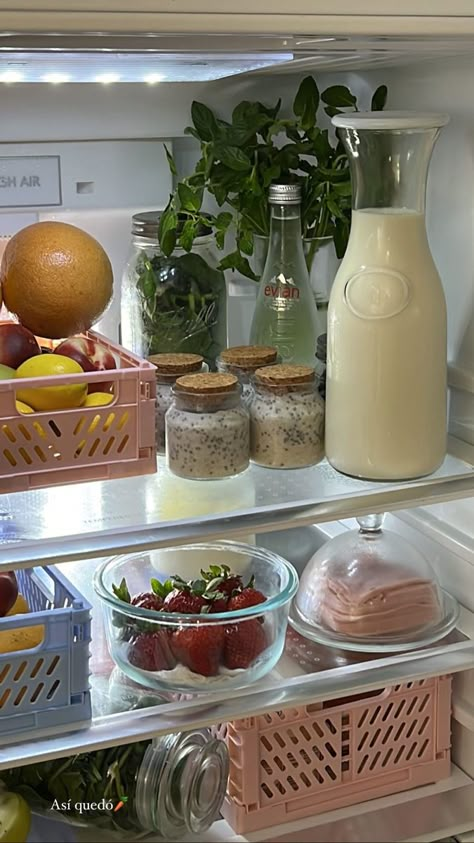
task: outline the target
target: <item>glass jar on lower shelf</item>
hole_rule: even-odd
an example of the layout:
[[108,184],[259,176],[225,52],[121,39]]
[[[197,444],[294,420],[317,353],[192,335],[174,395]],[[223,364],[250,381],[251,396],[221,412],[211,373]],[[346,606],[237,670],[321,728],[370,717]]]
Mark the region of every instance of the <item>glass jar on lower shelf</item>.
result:
[[205,371],[209,370],[201,355],[180,353],[174,354],[164,353],[150,356],[149,361],[156,366],[156,400],[155,423],[157,454],[165,454],[165,415],[172,402],[172,387],[175,383],[177,378],[185,374]]
[[242,388],[242,396],[244,403],[248,403],[251,399],[252,391],[252,379],[255,372],[258,368],[274,364],[278,362],[278,353],[276,348],[269,346],[263,346],[249,345],[247,346],[237,346],[225,349],[221,353],[217,361],[217,368],[219,372],[225,372],[233,374],[238,378]]
[[309,466],[318,463],[324,456],[324,403],[318,393],[315,372],[311,367],[295,365],[275,365],[256,370],[254,381],[254,393],[250,406],[250,452],[252,461],[265,467],[287,469]]
[[249,461],[249,415],[241,400],[241,387],[235,375],[220,373],[188,375],[178,378],[172,390],[174,401],[166,416],[166,446],[168,465],[172,472],[183,478],[207,480],[234,476],[247,469]]
[[127,839],[142,839],[144,833],[155,833],[168,840],[181,839],[188,834],[204,833],[217,818],[226,792],[229,765],[227,748],[223,741],[213,737],[207,729],[197,731],[171,734],[148,741],[110,748],[5,771],[2,777],[10,790],[28,788],[27,798],[33,810],[78,826],[97,826],[127,833]]

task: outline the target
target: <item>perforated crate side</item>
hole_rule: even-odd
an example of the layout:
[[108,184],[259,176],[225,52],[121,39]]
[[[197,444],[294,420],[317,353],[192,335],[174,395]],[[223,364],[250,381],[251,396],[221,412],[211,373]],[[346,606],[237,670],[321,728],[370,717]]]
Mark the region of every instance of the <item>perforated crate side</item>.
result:
[[[153,473],[156,469],[155,418],[156,379],[154,366],[92,331],[83,336],[98,342],[112,352],[117,362],[117,369],[78,375],[59,375],[48,378],[24,379],[19,382],[7,381],[0,383],[0,493],[24,490],[52,485]],[[25,415],[19,413],[16,406],[16,391],[18,382],[21,388],[48,386],[65,386],[75,383],[99,384],[105,381],[113,385],[114,398],[112,404],[95,407],[80,407],[54,411],[43,411]]]
[[0,654],[0,742],[9,741],[33,730],[38,738],[42,729],[83,723],[90,719],[91,711],[89,688],[89,648],[91,633],[90,607],[63,575],[51,568],[34,568],[17,572],[19,590],[25,597],[31,609],[29,614],[0,618],[0,635],[5,636],[13,630],[34,627],[42,627],[43,639],[38,646],[25,650]]
[[390,688],[368,698],[340,703],[300,707],[238,721],[227,725],[226,737],[231,761],[228,792],[222,812],[236,832],[243,833],[374,798],[436,781],[449,775],[449,758],[451,677],[437,677]]

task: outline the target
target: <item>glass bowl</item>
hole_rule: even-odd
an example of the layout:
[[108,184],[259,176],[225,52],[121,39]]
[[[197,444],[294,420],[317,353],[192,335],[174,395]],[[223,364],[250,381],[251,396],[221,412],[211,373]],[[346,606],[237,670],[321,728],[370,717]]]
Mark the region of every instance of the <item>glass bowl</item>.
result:
[[458,606],[454,599],[440,588],[435,574],[429,563],[418,548],[396,533],[382,529],[383,516],[371,515],[358,519],[359,529],[345,532],[324,544],[309,561],[301,577],[299,589],[290,611],[290,624],[303,636],[330,646],[365,652],[392,652],[413,650],[433,643],[447,635],[455,626],[458,616]]
[[[263,677],[275,666],[284,648],[290,602],[297,591],[298,577],[293,566],[277,554],[265,549],[229,541],[222,541],[183,546],[180,550],[183,565],[173,573],[187,580],[200,577],[204,556],[208,565],[219,565],[221,559],[247,583],[253,576],[255,588],[265,594],[266,602],[243,609],[212,614],[184,614],[150,610],[129,604],[115,596],[112,585],[118,586],[124,577],[131,596],[150,591],[150,580],[155,578],[163,582],[168,578],[167,551],[176,557],[177,548],[124,555],[110,559],[96,571],[93,587],[103,603],[106,634],[111,656],[122,671],[136,681],[150,688],[188,693],[221,691],[247,686]],[[240,650],[238,661],[241,667],[230,669],[224,665],[227,646],[238,646]],[[200,652],[207,656],[202,665]],[[160,574],[160,563],[167,573]],[[258,653],[252,661],[251,652]]]

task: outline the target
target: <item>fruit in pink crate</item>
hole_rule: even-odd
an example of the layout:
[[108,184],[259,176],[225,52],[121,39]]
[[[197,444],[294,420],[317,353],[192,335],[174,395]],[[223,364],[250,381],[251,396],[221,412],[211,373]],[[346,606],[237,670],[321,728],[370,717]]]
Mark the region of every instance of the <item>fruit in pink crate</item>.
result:
[[169,636],[165,630],[159,630],[154,632],[142,632],[132,638],[129,644],[128,657],[130,664],[143,670],[152,671],[170,670],[175,666],[176,662],[172,651],[170,647]]
[[23,362],[32,357],[40,354],[40,347],[34,335],[27,329],[16,323],[12,322],[0,324],[0,363],[14,369],[18,368]]
[[173,633],[171,637],[171,645],[173,653],[177,661],[195,673],[208,677],[218,675],[224,647],[224,630],[221,625],[200,625],[196,623],[188,627],[182,627]]
[[61,342],[55,349],[55,353],[62,354],[76,360],[82,366],[81,359],[86,358],[89,362],[90,367],[86,371],[99,371],[116,369],[116,360],[112,353],[104,346],[94,340],[83,337],[71,337]]
[[72,225],[57,221],[43,221],[27,226],[11,237],[3,254],[0,270],[0,279],[5,305],[10,312],[16,315],[22,324],[37,335],[46,338],[61,338],[87,330],[98,320],[111,300],[113,291],[113,274],[110,262],[102,246],[86,232]]
[[0,380],[9,380],[15,378],[15,369],[5,365],[0,364]]
[[[104,346],[98,343],[93,340],[82,337],[71,337],[60,343],[55,349],[55,353],[61,354],[75,360],[80,364],[84,371],[89,372],[111,370],[116,369],[116,361],[112,353]],[[110,392],[112,388],[112,383],[99,382],[94,384],[90,383],[88,389],[89,393],[102,392]]]
[[225,630],[225,639],[223,661],[226,668],[231,669],[247,669],[265,649],[267,644],[265,632],[263,627],[257,618],[246,621],[228,625]]

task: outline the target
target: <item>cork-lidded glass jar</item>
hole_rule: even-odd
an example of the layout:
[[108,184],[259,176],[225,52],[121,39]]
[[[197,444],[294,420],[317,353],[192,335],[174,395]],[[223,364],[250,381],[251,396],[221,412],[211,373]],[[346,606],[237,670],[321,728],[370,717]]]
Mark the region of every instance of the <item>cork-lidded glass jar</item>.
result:
[[250,451],[252,461],[265,467],[287,469],[313,465],[324,457],[324,404],[318,392],[315,371],[310,366],[280,364],[258,369],[254,377],[254,392],[250,405]]
[[156,401],[155,424],[157,454],[165,454],[165,415],[172,402],[172,387],[180,376],[191,373],[207,371],[208,367],[201,355],[188,353],[164,353],[153,355],[147,359],[156,366]]
[[241,400],[241,388],[236,375],[222,373],[185,375],[177,379],[172,391],[174,400],[166,415],[166,446],[168,465],[171,471],[181,477],[192,479],[216,479],[237,475],[249,466],[249,415]]
[[242,387],[242,397],[245,404],[250,401],[252,393],[252,381],[254,373],[258,368],[263,367],[277,363],[279,359],[277,349],[271,346],[246,345],[248,346],[237,346],[228,348],[222,351],[217,361],[217,368],[219,372],[225,372],[233,374],[237,377]]

